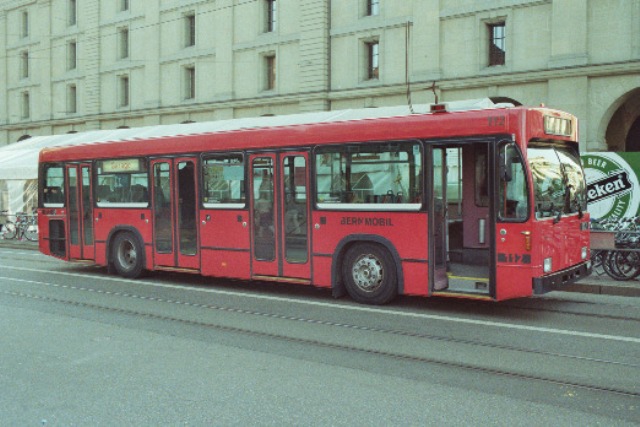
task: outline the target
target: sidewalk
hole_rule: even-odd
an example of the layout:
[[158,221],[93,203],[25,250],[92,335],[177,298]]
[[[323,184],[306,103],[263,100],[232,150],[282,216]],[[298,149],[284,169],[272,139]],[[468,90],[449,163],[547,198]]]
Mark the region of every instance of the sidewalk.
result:
[[[605,274],[599,275],[595,273],[579,282],[565,287],[563,291],[571,292],[634,297],[640,297],[640,280],[636,279],[628,281],[618,281],[614,280]],[[20,241],[14,240],[6,240],[0,239],[0,248],[7,248],[31,250],[38,250],[38,243],[25,240]]]
[[564,291],[571,292],[587,293],[619,296],[640,297],[640,282],[638,279],[634,279],[627,281],[618,281],[611,278],[605,273],[599,275],[594,271],[592,275],[574,284],[566,286]]

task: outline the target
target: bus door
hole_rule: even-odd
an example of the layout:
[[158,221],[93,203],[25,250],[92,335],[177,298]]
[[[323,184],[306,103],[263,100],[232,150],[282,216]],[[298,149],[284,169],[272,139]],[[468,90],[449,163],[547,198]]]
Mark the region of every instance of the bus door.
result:
[[198,242],[197,215],[198,217],[196,159],[190,158],[172,158],[170,159],[156,159],[151,162],[152,173],[153,239],[154,266],[181,269],[200,269]]
[[432,173],[429,205],[430,219],[431,254],[430,259],[433,261],[429,264],[433,266],[432,292],[448,288],[447,265],[447,247],[448,237],[446,199],[446,192],[447,188],[446,181],[446,149],[437,147],[432,150],[431,160],[432,164],[430,169]]
[[530,210],[527,186],[527,174],[522,157],[514,142],[506,140],[499,143],[496,158],[496,190],[495,205],[497,206],[495,220],[496,300],[531,295],[532,291],[532,235],[531,222],[529,218]]
[[296,282],[310,283],[311,273],[309,251],[309,239],[308,160],[308,152],[287,152],[283,153],[255,154],[250,157],[251,170],[250,189],[250,212],[252,243],[252,278],[286,277]]
[[431,293],[440,293],[476,295],[489,298],[494,294],[493,269],[493,241],[489,236],[494,224],[490,221],[491,215],[492,186],[494,174],[489,174],[489,163],[492,155],[490,143],[482,142],[461,142],[456,145],[434,146],[431,153],[431,168],[432,174],[430,194],[431,230],[431,254],[433,274]]
[[91,164],[66,165],[66,175],[68,216],[67,220],[69,233],[68,237],[69,245],[69,255],[70,259],[78,259],[93,260],[95,257],[94,240],[93,217],[93,201],[91,187]]

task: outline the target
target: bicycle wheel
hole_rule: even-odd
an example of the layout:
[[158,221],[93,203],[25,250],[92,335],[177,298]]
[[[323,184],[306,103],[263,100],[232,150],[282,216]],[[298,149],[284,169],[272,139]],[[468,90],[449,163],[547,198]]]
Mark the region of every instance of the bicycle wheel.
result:
[[607,274],[616,280],[623,281],[627,281],[637,277],[640,266],[640,256],[637,252],[623,251],[612,251],[609,255],[603,265]]
[[7,222],[3,227],[2,232],[2,238],[7,240],[15,238],[16,236],[17,229],[15,223],[11,222]]
[[606,274],[615,280],[619,280],[620,278],[615,265],[614,259],[616,255],[616,251],[608,251],[603,255],[602,262],[602,267]]
[[24,230],[24,236],[27,240],[32,241],[37,241],[38,239],[38,226],[35,224],[28,224]]
[[603,261],[606,255],[606,251],[598,250],[592,250],[591,252],[592,272],[598,275],[605,274],[604,270],[602,266],[603,265]]
[[640,269],[640,255],[636,252],[620,251],[615,258],[614,262],[615,262],[617,271],[620,273],[621,280],[627,281],[633,279],[638,276]]

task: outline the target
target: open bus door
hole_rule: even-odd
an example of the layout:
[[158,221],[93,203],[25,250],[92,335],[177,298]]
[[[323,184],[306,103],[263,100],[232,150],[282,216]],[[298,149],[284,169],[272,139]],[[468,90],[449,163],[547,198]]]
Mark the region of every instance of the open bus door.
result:
[[433,146],[431,151],[430,224],[432,232],[431,255],[433,270],[431,293],[438,295],[460,295],[499,300],[530,295],[532,291],[531,248],[532,231],[529,210],[526,169],[521,155],[512,141],[504,140],[491,142],[463,141],[452,144]]
[[431,237],[430,254],[432,270],[430,291],[432,295],[470,296],[489,299],[495,295],[495,287],[494,274],[495,264],[491,257],[494,252],[494,243],[489,234],[495,225],[489,220],[492,216],[492,202],[495,192],[491,190],[495,174],[488,173],[492,168],[491,163],[492,154],[491,145],[486,142],[468,141],[462,141],[452,144],[432,146],[430,157],[431,174],[429,194],[429,204]]
[[68,226],[69,259],[82,260],[93,260],[95,257],[93,219],[93,202],[91,182],[91,164],[70,164],[66,166],[66,189],[68,212],[67,220]]
[[154,266],[160,268],[198,270],[200,266],[200,260],[198,244],[198,226],[197,222],[198,214],[196,171],[196,159],[190,158],[165,158],[152,160],[151,165],[153,176],[152,194],[153,214],[153,227],[154,243],[153,247],[154,261]]
[[250,157],[250,209],[252,269],[253,279],[289,278],[296,282],[309,283],[311,278],[309,237],[308,162],[308,152],[287,152],[278,154],[274,153],[255,154]]

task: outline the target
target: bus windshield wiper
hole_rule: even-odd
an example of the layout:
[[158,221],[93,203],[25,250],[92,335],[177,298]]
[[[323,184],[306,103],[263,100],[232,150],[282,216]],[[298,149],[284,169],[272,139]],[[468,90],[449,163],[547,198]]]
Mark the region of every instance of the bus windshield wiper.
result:
[[579,198],[577,192],[572,202],[577,208],[578,214],[578,218],[581,219],[583,218],[584,214],[582,207],[582,204]]
[[554,225],[555,224],[559,222],[560,222],[562,215],[562,211],[560,210],[557,211],[557,217],[556,215],[553,221]]

